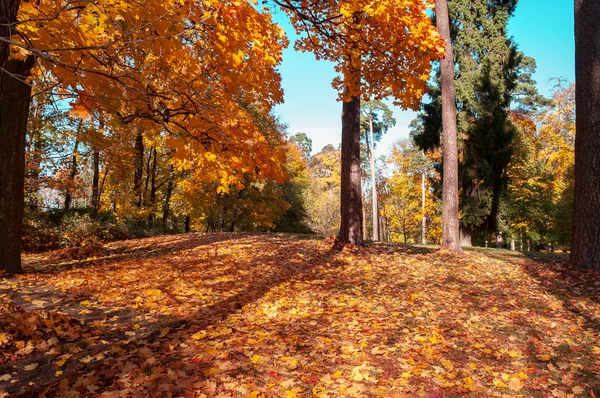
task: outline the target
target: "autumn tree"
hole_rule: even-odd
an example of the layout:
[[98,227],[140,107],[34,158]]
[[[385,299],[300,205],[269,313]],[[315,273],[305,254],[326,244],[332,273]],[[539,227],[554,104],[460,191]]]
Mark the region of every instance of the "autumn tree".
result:
[[[403,140],[394,144],[388,163],[391,167],[391,175],[388,181],[388,194],[384,196],[384,214],[389,222],[389,232],[390,240],[394,242],[414,243],[426,241],[439,242],[441,238],[441,221],[438,202],[434,195],[433,190],[426,188],[430,180],[439,184],[439,174],[435,172],[431,166],[432,159],[426,155],[410,140]],[[425,220],[429,220],[429,228],[426,228]]]
[[304,194],[306,206],[306,223],[312,231],[318,234],[327,236],[335,234],[339,231],[340,223],[340,202],[339,202],[341,179],[341,169],[340,164],[341,154],[339,149],[335,149],[330,143],[309,159],[310,184]]
[[600,269],[600,192],[600,179],[598,175],[600,168],[600,73],[599,69],[600,49],[600,38],[597,33],[598,21],[600,17],[600,5],[597,1],[587,0],[575,0],[575,30],[576,74],[577,132],[575,140],[575,183],[573,217],[573,234],[571,260],[576,266]]
[[366,144],[371,174],[372,206],[372,241],[379,241],[379,215],[377,191],[375,152],[376,142],[380,141],[382,137],[389,129],[395,125],[396,121],[393,117],[392,112],[386,104],[381,101],[366,101],[361,104],[361,133],[362,139]]
[[[9,79],[3,73],[3,98],[12,94],[11,101],[2,101],[2,130],[3,150],[0,171],[6,188],[0,201],[0,214],[2,250],[1,267],[16,272],[20,271],[18,238],[20,234],[24,165],[23,140],[30,94],[29,85],[22,82],[28,78],[35,59],[39,61],[37,71],[46,70],[53,74],[61,85],[80,92],[73,108],[108,113],[125,125],[144,120],[159,124],[175,139],[192,139],[198,142],[202,152],[218,155],[235,147],[237,151],[254,152],[255,128],[245,128],[252,121],[242,103],[258,102],[268,108],[282,99],[279,74],[273,68],[281,60],[281,50],[286,41],[283,31],[273,23],[268,12],[257,10],[252,2],[236,0],[222,2],[160,1],[133,3],[126,1],[77,3],[65,1],[23,2],[13,29],[14,35],[2,34],[2,55],[9,44],[13,55],[7,67]],[[270,159],[267,153],[249,159],[247,164],[237,163],[237,168],[270,167],[262,161]],[[3,18],[11,22],[13,8],[3,10]],[[233,157],[223,156],[225,163]]]
[[341,223],[339,234],[340,240],[354,244],[363,243],[362,220],[362,203],[360,157],[360,96],[377,100],[387,97],[395,97],[395,104],[416,109],[420,98],[425,90],[431,62],[443,53],[437,33],[425,11],[426,3],[421,1],[404,1],[400,7],[396,1],[381,1],[376,4],[370,1],[274,0],[290,16],[295,29],[301,36],[294,46],[300,50],[313,52],[317,59],[324,59],[335,63],[339,75],[332,84],[339,91],[342,102],[342,148]]

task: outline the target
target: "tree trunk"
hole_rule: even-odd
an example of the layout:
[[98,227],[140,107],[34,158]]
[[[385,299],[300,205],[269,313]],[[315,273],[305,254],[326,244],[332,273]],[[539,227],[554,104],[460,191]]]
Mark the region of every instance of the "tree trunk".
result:
[[157,157],[156,148],[153,148],[151,153],[153,158],[151,170],[150,193],[150,207],[152,207],[149,216],[149,224],[153,226],[155,217],[154,210],[154,205],[156,201],[156,193],[157,189],[156,182]]
[[440,66],[441,78],[443,133],[443,231],[442,246],[456,252],[461,252],[458,212],[459,201],[458,196],[458,159],[456,113],[456,100],[454,84],[454,68],[453,55],[451,43],[447,0],[437,0],[436,5],[436,15],[437,27],[445,43],[446,52]]
[[79,141],[76,139],[72,156],[71,170],[69,175],[69,179],[65,194],[64,207],[65,210],[69,210],[71,206],[72,198],[71,189],[75,183],[75,178],[77,174],[77,157],[78,151]]
[[[361,179],[362,188],[361,186],[361,191],[363,204],[366,202],[365,193],[362,187],[366,186],[366,182],[365,184]],[[362,216],[363,220],[367,219],[365,206],[362,206]],[[363,223],[363,236],[365,236],[368,234],[367,231],[367,227],[366,223]]]
[[373,113],[371,112],[369,116],[370,138],[370,146],[369,150],[370,154],[371,179],[372,185],[372,212],[373,228],[372,237],[373,241],[379,241],[379,220],[378,203],[377,188],[376,179],[375,164],[374,143],[373,120]]
[[[355,245],[363,245],[362,223],[363,225],[362,211],[361,173],[360,160],[360,96],[354,96],[347,102],[343,102],[342,119],[342,144],[341,155],[342,159],[341,176],[341,225],[339,235],[340,240]],[[360,80],[359,74],[356,78]]]
[[425,203],[426,195],[425,190],[426,192],[426,187],[425,172],[422,172],[422,180],[421,184],[422,192],[422,223],[421,240],[421,244],[425,245],[426,243],[426,218]]
[[511,238],[510,243],[510,249],[511,251],[515,251],[516,250],[516,246],[514,238]]
[[574,204],[572,222],[572,243],[571,262],[576,266],[600,269],[600,175],[598,171],[600,167],[600,36],[598,32],[598,21],[600,21],[600,3],[596,0],[575,0],[575,36],[576,68],[576,119]]
[[[186,215],[185,220],[184,229],[185,233],[189,233],[190,231],[190,229],[191,219],[189,215]],[[233,229],[233,225],[232,223],[232,227]]]
[[[2,185],[0,192],[0,270],[4,270],[10,273],[22,273],[21,260],[21,237],[24,207],[25,146],[27,123],[31,93],[31,86],[10,75],[19,76],[23,80],[28,77],[36,59],[31,56],[24,60],[10,60],[4,64],[8,73],[1,72],[2,94],[0,105],[0,178]],[[10,5],[3,1],[0,7],[0,17],[5,19]],[[5,50],[0,47],[0,55]]]
[[98,149],[93,149],[92,170],[93,168],[92,187],[92,209],[95,214],[99,211],[99,154],[100,154]]
[[141,209],[142,203],[142,179],[143,175],[144,155],[144,150],[143,135],[139,131],[136,137],[135,148],[134,171],[134,192],[136,196],[136,206]]
[[169,177],[165,198],[165,201],[163,206],[162,225],[163,229],[166,228],[166,224],[169,216],[170,205],[170,201],[174,185],[174,168],[171,164],[170,168]]
[[460,242],[460,247],[471,247],[472,245],[472,230],[469,228],[461,228],[460,231],[460,239],[459,244]]
[[[11,24],[17,21],[17,15],[20,3],[20,0],[2,0],[0,3],[0,38],[5,39],[11,39]],[[4,79],[8,77],[5,71],[10,69],[7,69],[10,50],[10,46],[6,40],[0,40],[0,87],[4,87]],[[0,90],[0,103],[1,105],[4,98],[4,90]],[[0,125],[2,125],[3,120],[0,114]]]

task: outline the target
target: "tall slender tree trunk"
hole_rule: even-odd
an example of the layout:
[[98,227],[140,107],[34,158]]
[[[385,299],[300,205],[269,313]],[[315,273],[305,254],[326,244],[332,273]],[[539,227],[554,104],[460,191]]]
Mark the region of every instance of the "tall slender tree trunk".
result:
[[454,83],[454,68],[453,53],[451,43],[447,0],[437,0],[436,5],[436,15],[437,27],[445,43],[446,52],[440,66],[441,77],[443,136],[443,229],[442,246],[456,252],[461,252],[458,211],[459,204],[458,195],[458,159],[456,113],[456,99]]
[[427,229],[426,222],[427,224],[426,217],[425,205],[426,193],[426,186],[425,173],[423,170],[422,175],[421,187],[422,191],[422,223],[421,240],[421,244],[425,245],[426,243],[426,227]]
[[576,101],[575,175],[574,204],[572,223],[572,244],[571,261],[575,266],[600,269],[600,106],[600,37],[598,30],[600,18],[600,3],[596,0],[575,0]]
[[171,165],[170,167],[168,183],[165,196],[165,201],[163,206],[162,225],[163,229],[165,229],[169,215],[171,195],[172,195],[174,184],[174,167]]
[[[363,205],[366,201],[364,188],[363,190],[362,187],[363,187],[367,186],[365,182],[361,180],[361,184],[362,184],[361,190]],[[363,220],[367,219],[365,206],[362,206],[362,216]],[[367,234],[367,227],[366,223],[363,222],[363,236],[366,236]]]
[[[356,245],[363,245],[363,235],[362,226],[363,222],[362,211],[362,201],[360,155],[360,95],[355,95],[348,102],[343,102],[342,117],[342,132],[341,155],[342,159],[341,176],[341,223],[339,237],[341,241]],[[352,74],[352,78],[356,79],[355,84],[360,84],[360,71],[356,71]]]
[[370,139],[370,145],[369,149],[370,155],[371,179],[372,185],[372,212],[373,228],[372,237],[373,241],[379,241],[379,221],[378,202],[377,189],[376,178],[375,165],[374,142],[373,119],[373,114],[371,111],[369,115]]
[[[31,93],[31,86],[21,81],[28,77],[35,61],[34,57],[30,56],[24,60],[9,60],[3,64],[8,73],[2,72],[0,79],[2,96],[0,103],[0,179],[2,186],[0,193],[0,270],[4,270],[10,273],[22,273],[21,260],[21,237],[24,209],[25,148],[27,123]],[[5,24],[9,7],[12,3],[3,1],[0,6],[0,17]],[[3,51],[9,51],[0,46],[0,57]]]
[[95,148],[92,151],[92,168],[93,172],[92,181],[92,209],[94,213],[98,213],[100,205],[99,188],[99,161],[100,151]]
[[150,202],[149,204],[152,209],[151,210],[148,217],[149,224],[152,226],[154,223],[155,216],[154,211],[154,207],[156,200],[156,193],[157,189],[156,182],[157,157],[156,148],[153,148],[151,152],[153,158],[151,170],[150,193]]
[[136,137],[135,148],[134,171],[134,192],[136,196],[136,206],[141,209],[142,203],[142,179],[143,175],[144,155],[144,149],[143,136],[140,130]]
[[72,199],[71,188],[75,183],[75,178],[77,174],[78,166],[77,160],[79,141],[76,139],[72,155],[71,170],[69,174],[69,179],[65,194],[64,205],[64,210],[69,210],[71,206]]

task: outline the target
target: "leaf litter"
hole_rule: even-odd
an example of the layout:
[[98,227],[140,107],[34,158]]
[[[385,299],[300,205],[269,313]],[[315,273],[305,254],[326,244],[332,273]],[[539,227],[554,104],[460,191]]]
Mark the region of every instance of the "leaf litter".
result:
[[344,246],[331,239],[324,241],[291,234],[188,234],[127,241],[107,245],[93,257],[67,258],[52,252],[25,256],[25,275],[0,278],[0,396],[123,397],[127,396],[240,397],[335,397],[550,396],[600,396],[600,272],[576,270],[548,255],[541,260],[524,254],[495,250],[471,250],[459,255],[431,248],[378,244],[361,247]]

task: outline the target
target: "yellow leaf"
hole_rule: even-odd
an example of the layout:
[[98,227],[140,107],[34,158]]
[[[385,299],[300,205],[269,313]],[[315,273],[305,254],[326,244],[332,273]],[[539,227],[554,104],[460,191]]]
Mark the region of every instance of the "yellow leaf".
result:
[[8,342],[9,341],[7,335],[4,333],[0,333],[0,344],[3,344]]
[[584,391],[584,389],[579,386],[576,386],[572,388],[572,392],[575,394],[579,394],[578,395],[583,393]]
[[255,354],[250,358],[250,359],[252,363],[258,363],[261,358],[259,355]]

